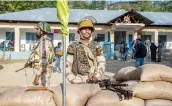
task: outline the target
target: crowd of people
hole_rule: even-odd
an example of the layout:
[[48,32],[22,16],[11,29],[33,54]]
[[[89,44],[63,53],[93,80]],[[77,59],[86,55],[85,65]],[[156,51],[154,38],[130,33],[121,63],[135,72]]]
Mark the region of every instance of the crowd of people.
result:
[[[132,43],[132,50],[131,54],[132,52],[131,56],[133,60],[134,58],[136,61],[136,67],[138,67],[144,64],[144,58],[147,57],[151,57],[151,61],[154,62],[161,62],[162,51],[163,47],[163,43],[160,41],[158,42],[158,46],[154,45],[156,44],[152,42],[149,42],[151,41],[147,38],[144,43],[142,41],[139,37],[135,42],[135,39]],[[121,61],[127,61],[128,56],[129,52],[129,47],[127,43],[121,43],[121,44],[119,48],[120,55]]]
[[[14,51],[14,41],[13,40],[7,40],[5,44],[5,41],[3,41],[0,43],[0,49],[2,52],[4,49],[5,48],[6,51]],[[5,47],[4,47],[5,46]]]

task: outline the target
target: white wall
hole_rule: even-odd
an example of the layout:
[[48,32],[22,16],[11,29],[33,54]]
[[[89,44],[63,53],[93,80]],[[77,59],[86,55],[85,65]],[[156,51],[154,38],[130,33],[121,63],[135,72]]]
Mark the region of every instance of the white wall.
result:
[[[105,31],[97,30],[95,31],[94,31],[92,35],[93,35],[92,38],[93,40],[97,34],[105,34],[105,41],[108,41],[108,31]],[[77,34],[77,30],[69,30],[70,33],[75,33],[75,40],[79,40],[80,38],[78,32]]]
[[[35,34],[35,30],[33,29],[20,29],[20,32],[21,44],[26,44],[26,32],[34,32]],[[54,34],[54,40],[53,41],[54,45],[57,45],[57,43],[62,41],[62,39],[61,34],[57,33],[59,34]],[[52,30],[52,32],[53,32],[53,31]]]

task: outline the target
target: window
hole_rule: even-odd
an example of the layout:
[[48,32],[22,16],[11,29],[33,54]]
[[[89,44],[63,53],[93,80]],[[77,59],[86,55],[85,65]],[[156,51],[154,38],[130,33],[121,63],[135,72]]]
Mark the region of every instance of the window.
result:
[[159,35],[158,38],[158,40],[162,42],[162,43],[166,43],[167,41],[167,35]]
[[105,34],[97,34],[97,38],[96,36],[97,42],[104,42],[105,40]]
[[70,33],[69,36],[69,42],[71,42],[75,41],[75,33]]
[[151,41],[151,35],[142,35],[141,38],[143,45],[144,43],[147,39],[149,39],[151,43],[152,39]]
[[6,32],[6,40],[14,40],[14,32]]
[[33,32],[26,32],[26,43],[31,43],[32,41],[36,41],[37,39],[36,34]]
[[49,33],[48,36],[51,40],[52,42],[54,39],[53,33]]

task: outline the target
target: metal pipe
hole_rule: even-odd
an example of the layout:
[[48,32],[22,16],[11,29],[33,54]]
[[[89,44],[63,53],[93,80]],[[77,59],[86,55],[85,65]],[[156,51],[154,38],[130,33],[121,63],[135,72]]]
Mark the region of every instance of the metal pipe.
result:
[[66,36],[63,36],[63,49],[64,53],[63,58],[63,106],[66,106]]

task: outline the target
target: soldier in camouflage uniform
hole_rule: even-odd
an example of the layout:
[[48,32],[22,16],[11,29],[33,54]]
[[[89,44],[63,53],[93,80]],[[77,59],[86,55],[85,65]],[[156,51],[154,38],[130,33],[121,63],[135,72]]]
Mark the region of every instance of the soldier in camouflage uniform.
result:
[[31,67],[35,69],[36,76],[35,77],[33,84],[36,85],[49,86],[50,82],[50,79],[53,68],[52,64],[55,60],[55,55],[53,43],[52,43],[50,38],[48,37],[47,36],[48,33],[51,32],[50,25],[48,23],[44,22],[40,22],[35,28],[36,29],[36,33],[38,40],[36,45],[33,49],[29,59],[28,58],[28,62],[25,64],[27,65],[31,63]]
[[79,83],[86,83],[89,79],[96,80],[100,80],[104,77],[103,76],[105,69],[105,59],[101,48],[97,42],[93,41],[92,40],[92,34],[94,30],[93,22],[89,19],[84,19],[80,21],[78,25],[78,33],[80,36],[80,41],[72,43],[68,48],[67,51],[68,56],[67,57],[67,77],[68,81],[72,84]]

